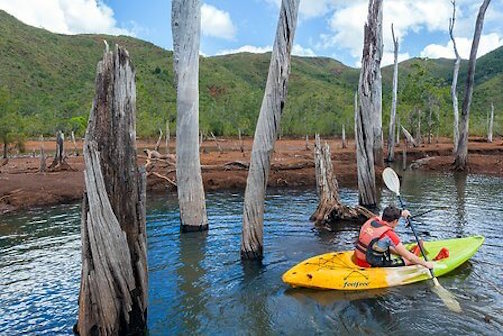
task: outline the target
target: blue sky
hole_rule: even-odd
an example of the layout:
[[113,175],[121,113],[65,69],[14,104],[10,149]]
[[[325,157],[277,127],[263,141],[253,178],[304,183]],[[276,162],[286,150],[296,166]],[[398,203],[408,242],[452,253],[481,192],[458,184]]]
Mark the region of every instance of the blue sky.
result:
[[[92,33],[127,34],[153,43],[166,49],[172,49],[172,42],[170,21],[171,13],[171,0],[0,0],[0,8],[15,16],[25,23],[55,32],[67,34]],[[305,56],[328,56],[351,66],[359,66],[368,0],[302,0],[294,44],[294,54]],[[242,51],[263,52],[270,50],[273,43],[281,0],[203,0],[202,5],[202,25],[201,54],[208,56]],[[394,23],[396,32],[400,40],[400,60],[418,56],[435,58],[442,57],[454,57],[448,34],[448,22],[452,12],[451,0],[384,0],[384,65],[392,63],[392,49],[390,25]],[[456,41],[462,57],[468,58],[476,15],[482,0],[457,0],[457,20],[455,30]],[[479,48],[479,57],[503,44],[503,0],[492,0],[486,15],[486,20]]]

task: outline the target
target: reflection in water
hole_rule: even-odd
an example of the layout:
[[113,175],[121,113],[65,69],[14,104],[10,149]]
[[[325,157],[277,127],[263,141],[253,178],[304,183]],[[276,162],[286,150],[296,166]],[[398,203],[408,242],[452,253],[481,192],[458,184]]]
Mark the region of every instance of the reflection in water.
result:
[[207,232],[191,232],[180,235],[180,247],[178,267],[176,271],[178,275],[178,288],[181,292],[181,309],[183,309],[183,325],[184,329],[189,335],[193,335],[200,329],[201,325],[200,319],[205,311],[205,295],[201,295],[205,292],[207,286],[205,283],[205,270],[201,262],[205,259]]
[[[269,190],[264,223],[264,258],[262,265],[241,263],[240,256],[242,194],[225,192],[207,194],[207,206],[211,229],[206,233],[180,234],[176,195],[149,198],[147,220],[149,277],[149,296],[148,319],[149,335],[191,335],[240,334],[275,335],[326,334],[349,335],[359,334],[388,335],[474,334],[497,335],[502,328],[503,294],[497,290],[503,282],[501,268],[503,205],[503,178],[469,175],[457,183],[451,174],[430,174],[408,171],[403,173],[402,192],[412,212],[449,206],[446,210],[431,212],[418,219],[418,231],[430,233],[432,239],[479,234],[486,236],[486,242],[471,260],[440,280],[442,285],[457,296],[463,309],[463,316],[448,311],[430,288],[431,281],[386,290],[382,293],[293,290],[281,282],[281,275],[292,266],[311,256],[332,251],[351,250],[358,233],[358,227],[342,226],[333,231],[315,229],[308,219],[318,204],[315,190]],[[70,334],[77,312],[77,300],[80,277],[80,238],[79,205],[70,205],[0,217],[0,334],[14,335],[23,333],[41,335]],[[359,196],[355,190],[341,189],[342,202],[355,205]],[[400,226],[397,230],[404,241],[413,241],[411,230]],[[396,200],[390,192],[382,191],[381,207]],[[464,217],[461,222],[458,212],[462,208]],[[491,323],[483,322],[486,315],[490,316]]]
[[456,199],[457,219],[456,223],[457,233],[457,237],[462,237],[464,234],[464,228],[466,224],[465,207],[465,194],[467,179],[467,174],[460,172],[453,174],[454,179],[454,183],[456,190]]

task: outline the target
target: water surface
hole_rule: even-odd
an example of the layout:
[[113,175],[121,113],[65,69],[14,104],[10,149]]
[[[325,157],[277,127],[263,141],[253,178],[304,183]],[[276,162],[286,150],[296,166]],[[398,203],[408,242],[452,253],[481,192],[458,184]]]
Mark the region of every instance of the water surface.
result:
[[[357,227],[343,226],[330,231],[316,229],[307,219],[317,206],[315,190],[269,190],[266,205],[264,244],[265,257],[261,266],[251,263],[242,263],[239,256],[241,224],[242,193],[220,192],[208,194],[207,201],[210,229],[207,233],[180,234],[176,195],[149,197],[147,218],[149,277],[149,298],[148,323],[150,335],[185,334],[255,334],[266,335],[289,334],[338,334],[343,335],[366,334],[472,334],[497,335],[503,326],[503,307],[501,254],[503,250],[503,178],[474,175],[430,174],[414,172],[405,175],[402,189],[403,195],[413,213],[436,207],[441,208],[422,217],[417,224],[418,232],[427,240],[482,234],[486,237],[485,243],[474,257],[451,274],[440,278],[441,283],[458,297],[463,309],[463,314],[451,313],[431,290],[431,284],[424,282],[385,290],[353,293],[291,289],[280,281],[282,273],[297,263],[311,256],[335,250],[350,250],[358,233]],[[40,335],[71,334],[71,328],[76,320],[80,273],[80,207],[77,203],[1,216],[0,224],[0,334],[35,334]],[[356,190],[341,189],[343,202],[354,204],[357,200]],[[398,232],[406,242],[414,239],[408,229],[399,228]],[[389,192],[383,192],[380,204],[385,205],[395,200]]]

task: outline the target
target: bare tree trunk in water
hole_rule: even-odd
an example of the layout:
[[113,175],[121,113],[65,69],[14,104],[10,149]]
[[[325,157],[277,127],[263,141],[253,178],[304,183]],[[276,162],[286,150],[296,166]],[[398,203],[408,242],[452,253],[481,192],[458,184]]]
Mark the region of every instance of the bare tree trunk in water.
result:
[[393,88],[392,105],[391,109],[389,129],[388,138],[388,145],[387,147],[388,151],[387,162],[394,162],[394,157],[395,137],[394,139],[396,122],[397,94],[398,78],[398,56],[399,44],[398,40],[395,36],[393,27],[393,23],[391,26],[393,42],[394,46],[394,61],[393,84]]
[[305,150],[308,151],[310,150],[309,145],[309,137],[306,133],[305,138]]
[[491,103],[491,112],[489,122],[488,134],[487,139],[488,142],[491,143],[493,142],[493,129],[494,111],[494,105],[495,104]]
[[382,130],[377,124],[382,123],[381,114],[381,108],[382,94],[380,64],[382,53],[382,0],[369,0],[368,14],[367,21],[364,28],[364,44],[358,94],[360,103],[358,108],[357,121],[357,161],[359,196],[359,203],[364,206],[373,207],[377,206],[377,194],[375,181],[374,154],[377,154],[376,160],[378,165],[383,164],[382,147]]
[[145,170],[137,166],[136,139],[136,98],[135,75],[126,50],[115,46],[112,52],[108,51],[108,44],[102,60],[98,63],[96,79],[96,91],[84,142],[85,178],[86,191],[83,198],[81,227],[82,245],[82,268],[79,304],[78,322],[73,330],[81,335],[129,335],[145,333],[147,318],[147,288],[148,280],[146,250],[146,216],[145,199],[146,195]]
[[177,93],[176,152],[177,157],[176,164],[176,173],[178,198],[180,211],[181,228],[182,232],[191,231],[202,231],[208,229],[208,224],[205,201],[205,197],[201,173],[198,136],[199,132],[199,58],[200,36],[200,21],[201,13],[199,0],[172,0],[173,59]]
[[484,18],[486,10],[491,0],[484,0],[479,10],[476,22],[474,36],[471,49],[468,67],[467,81],[465,87],[465,92],[462,109],[460,128],[460,135],[458,143],[458,148],[454,165],[454,169],[458,171],[465,171],[467,168],[468,144],[469,122],[470,107],[473,94],[474,79],[476,63],[476,58],[480,37],[483,27]]
[[421,124],[422,113],[421,109],[418,109],[417,112],[417,126],[415,132],[415,140],[418,145],[422,145]]
[[329,224],[337,224],[338,221],[353,221],[363,223],[369,218],[375,215],[365,208],[360,206],[353,208],[343,205],[340,200],[339,194],[338,183],[333,168],[330,152],[330,148],[328,143],[321,147],[319,135],[316,135],[314,154],[316,178],[316,186],[319,194],[319,203],[317,208],[309,219],[318,225]]
[[461,60],[460,56],[458,52],[456,42],[453,33],[456,17],[456,5],[455,0],[452,0],[453,9],[453,13],[452,17],[449,22],[449,32],[456,58],[454,63],[453,78],[451,86],[451,96],[453,107],[453,117],[454,115],[453,124],[453,142],[454,146],[453,149],[453,153],[457,153],[459,134],[459,113],[458,109],[457,88],[457,83],[460,64]]
[[401,130],[400,122],[400,118],[397,119],[396,134],[396,142],[395,146],[397,146],[398,147],[400,143],[400,128]]
[[254,259],[261,260],[263,256],[263,224],[265,192],[270,168],[270,163],[278,131],[280,127],[280,119],[286,102],[287,92],[287,85],[290,72],[290,62],[292,45],[297,21],[298,8],[300,0],[282,0],[276,36],[272,53],[265,91],[255,133],[245,193],[241,245],[241,257],[245,259]]

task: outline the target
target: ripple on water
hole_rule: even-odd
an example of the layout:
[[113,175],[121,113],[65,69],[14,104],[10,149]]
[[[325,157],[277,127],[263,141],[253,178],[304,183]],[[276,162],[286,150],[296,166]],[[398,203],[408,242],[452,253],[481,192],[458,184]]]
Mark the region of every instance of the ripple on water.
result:
[[[480,234],[486,236],[486,242],[472,260],[440,280],[443,286],[457,296],[463,309],[463,316],[448,311],[432,291],[428,282],[384,290],[357,292],[319,291],[289,288],[281,282],[281,276],[288,268],[310,256],[330,251],[351,249],[358,232],[354,226],[342,226],[330,231],[315,229],[308,219],[318,204],[315,190],[268,190],[264,230],[264,259],[262,265],[241,262],[239,253],[241,233],[242,193],[218,192],[208,194],[207,203],[210,230],[205,233],[180,234],[176,195],[149,198],[147,220],[149,276],[149,335],[180,334],[332,334],[344,335],[365,334],[379,335],[399,334],[498,334],[502,327],[503,297],[500,290],[502,279],[500,258],[503,234],[497,224],[503,221],[503,180],[499,178],[473,175],[405,173],[403,179],[402,193],[413,213],[435,208],[443,208],[418,218],[416,227],[423,237],[433,239]],[[69,334],[76,319],[80,272],[80,207],[77,203],[4,216],[0,220],[0,334],[35,334],[40,335]],[[357,191],[341,188],[341,199],[351,205],[357,202]],[[406,228],[398,228],[402,240],[409,241],[414,238]],[[383,191],[380,204],[395,202],[393,195]],[[492,319],[489,324],[484,321],[484,317]]]

